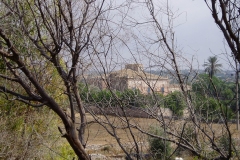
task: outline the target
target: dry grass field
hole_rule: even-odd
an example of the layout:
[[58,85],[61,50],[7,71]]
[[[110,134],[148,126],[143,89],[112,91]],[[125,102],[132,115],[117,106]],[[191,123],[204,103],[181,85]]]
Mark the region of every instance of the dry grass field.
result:
[[[102,154],[108,156],[120,156],[124,155],[119,146],[117,143],[116,139],[109,134],[107,132],[102,126],[96,123],[92,123],[88,125],[88,129],[86,135],[87,140],[88,138],[87,145],[87,149],[89,153],[95,153]],[[133,139],[131,138],[129,130],[122,129],[118,129],[117,132],[119,136],[120,140],[124,147],[126,147],[128,151],[133,152]],[[131,122],[131,123],[136,124],[146,130],[150,130],[148,129],[152,126],[160,125],[159,124],[155,119],[143,118],[129,118]],[[133,128],[133,133],[141,147],[142,152],[147,152],[148,148],[148,141],[147,136],[143,136],[138,130],[134,129]],[[180,130],[182,126],[183,121],[177,120],[169,122],[169,124],[173,130]],[[212,124],[212,128],[215,130],[215,134],[219,134],[219,136],[222,132],[223,124]],[[236,130],[236,124],[229,124],[231,129],[231,131],[235,139],[236,139],[240,136],[239,131]],[[116,117],[111,116],[110,119],[111,122],[120,127],[122,126],[120,119]],[[92,121],[94,119],[93,118],[89,113],[87,117],[88,121]],[[101,119],[104,116],[100,116]]]
[[[92,123],[88,125],[86,135],[85,135],[87,140],[88,138],[87,145],[87,149],[89,153],[98,153],[103,154],[109,156],[120,156],[120,157],[124,155],[123,151],[120,148],[115,138],[109,134],[107,132],[102,126],[97,123]],[[129,151],[135,152],[131,149],[133,149],[133,140],[131,137],[129,130],[125,129],[117,129],[117,133],[123,146],[127,148],[128,152]],[[152,125],[157,124],[156,120],[143,118],[130,118],[132,123],[138,124],[142,127],[147,129]],[[148,148],[148,145],[147,136],[143,136],[140,132],[133,128],[133,132],[138,142],[141,147],[141,150],[146,152]],[[119,119],[115,117],[110,117],[110,120],[116,124],[120,127],[122,126],[122,125]],[[87,117],[88,121],[89,121],[93,120],[92,116],[88,115]]]

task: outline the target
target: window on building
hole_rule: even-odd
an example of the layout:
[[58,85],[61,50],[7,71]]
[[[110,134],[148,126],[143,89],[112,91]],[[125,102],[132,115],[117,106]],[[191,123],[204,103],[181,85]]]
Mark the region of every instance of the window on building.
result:
[[150,93],[151,89],[150,91],[150,87],[148,87],[147,92]]
[[162,88],[161,86],[161,91],[163,95],[164,93],[164,85]]

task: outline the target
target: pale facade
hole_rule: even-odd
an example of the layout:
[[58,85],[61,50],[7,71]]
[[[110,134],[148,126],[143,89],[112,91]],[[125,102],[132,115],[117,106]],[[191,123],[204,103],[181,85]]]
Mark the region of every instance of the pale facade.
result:
[[169,80],[167,79],[150,79],[146,80],[136,79],[128,79],[128,89],[135,89],[135,88],[140,90],[142,92],[140,93],[147,94],[152,92],[152,91],[160,93],[165,94],[169,92]]
[[165,95],[167,94],[171,91],[169,90],[170,86],[168,77],[164,77],[157,75],[148,73],[143,71],[143,68],[141,64],[127,64],[124,69],[110,73],[104,78],[98,77],[93,78],[88,80],[88,84],[89,83],[93,85],[97,85],[100,89],[103,89],[107,87],[107,86],[111,88],[116,90],[123,91],[126,89],[138,89],[141,93],[145,94],[149,94],[153,92],[152,91],[164,94]]

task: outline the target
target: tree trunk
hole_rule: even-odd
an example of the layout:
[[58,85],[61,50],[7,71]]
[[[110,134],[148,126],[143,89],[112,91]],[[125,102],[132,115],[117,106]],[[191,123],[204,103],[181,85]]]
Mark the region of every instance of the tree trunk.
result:
[[67,133],[64,136],[67,140],[80,160],[90,160],[90,158],[88,154],[86,152],[84,148],[79,139],[76,128],[75,124],[73,124],[68,128],[66,129]]

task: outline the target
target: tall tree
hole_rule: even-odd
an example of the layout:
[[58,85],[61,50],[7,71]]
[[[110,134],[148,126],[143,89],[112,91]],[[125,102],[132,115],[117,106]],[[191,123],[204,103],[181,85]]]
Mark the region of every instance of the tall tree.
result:
[[[101,46],[98,42],[104,42],[104,44],[110,44],[106,41],[111,38],[105,30],[99,29],[105,26],[107,21],[104,15],[109,10],[109,6],[103,1],[92,1],[86,0],[78,1],[64,0],[66,1],[56,0],[47,1],[43,0],[32,0],[14,1],[0,0],[0,17],[1,21],[0,28],[0,54],[8,72],[0,73],[0,80],[5,80],[6,84],[1,82],[0,87],[0,93],[5,94],[7,99],[14,99],[34,107],[38,107],[47,106],[52,110],[61,118],[63,125],[58,129],[62,133],[62,137],[66,138],[79,159],[90,159],[84,148],[86,144],[84,137],[86,122],[86,114],[79,93],[78,84],[79,76],[84,69],[91,64],[90,60],[86,58],[99,52]],[[62,88],[58,90],[58,96],[56,97],[49,88],[50,85],[58,87],[57,83],[63,84]],[[53,79],[52,74],[49,74],[49,68],[53,68],[54,72],[60,77],[57,81]],[[57,97],[64,95],[67,97],[67,103],[60,102]],[[76,114],[80,114],[80,120],[76,120]],[[69,108],[70,114],[66,113],[66,108]]]
[[208,62],[205,62],[203,66],[205,67],[205,72],[208,72],[209,76],[212,78],[214,75],[215,74],[220,71],[221,71],[222,64],[218,63],[219,62],[216,56],[211,57],[211,56],[208,58]]
[[[205,2],[209,9],[216,24],[223,34],[228,45],[231,51],[230,55],[234,57],[234,60],[240,63],[240,22],[240,1],[238,0],[205,0]],[[238,80],[239,70],[238,65],[236,62],[236,99],[238,99]],[[239,130],[239,107],[238,100],[236,101],[237,123],[237,124]]]
[[228,45],[231,51],[231,53],[240,63],[240,27],[239,23],[240,19],[240,4],[239,0],[204,0],[207,5],[210,11],[215,22],[223,34]]

